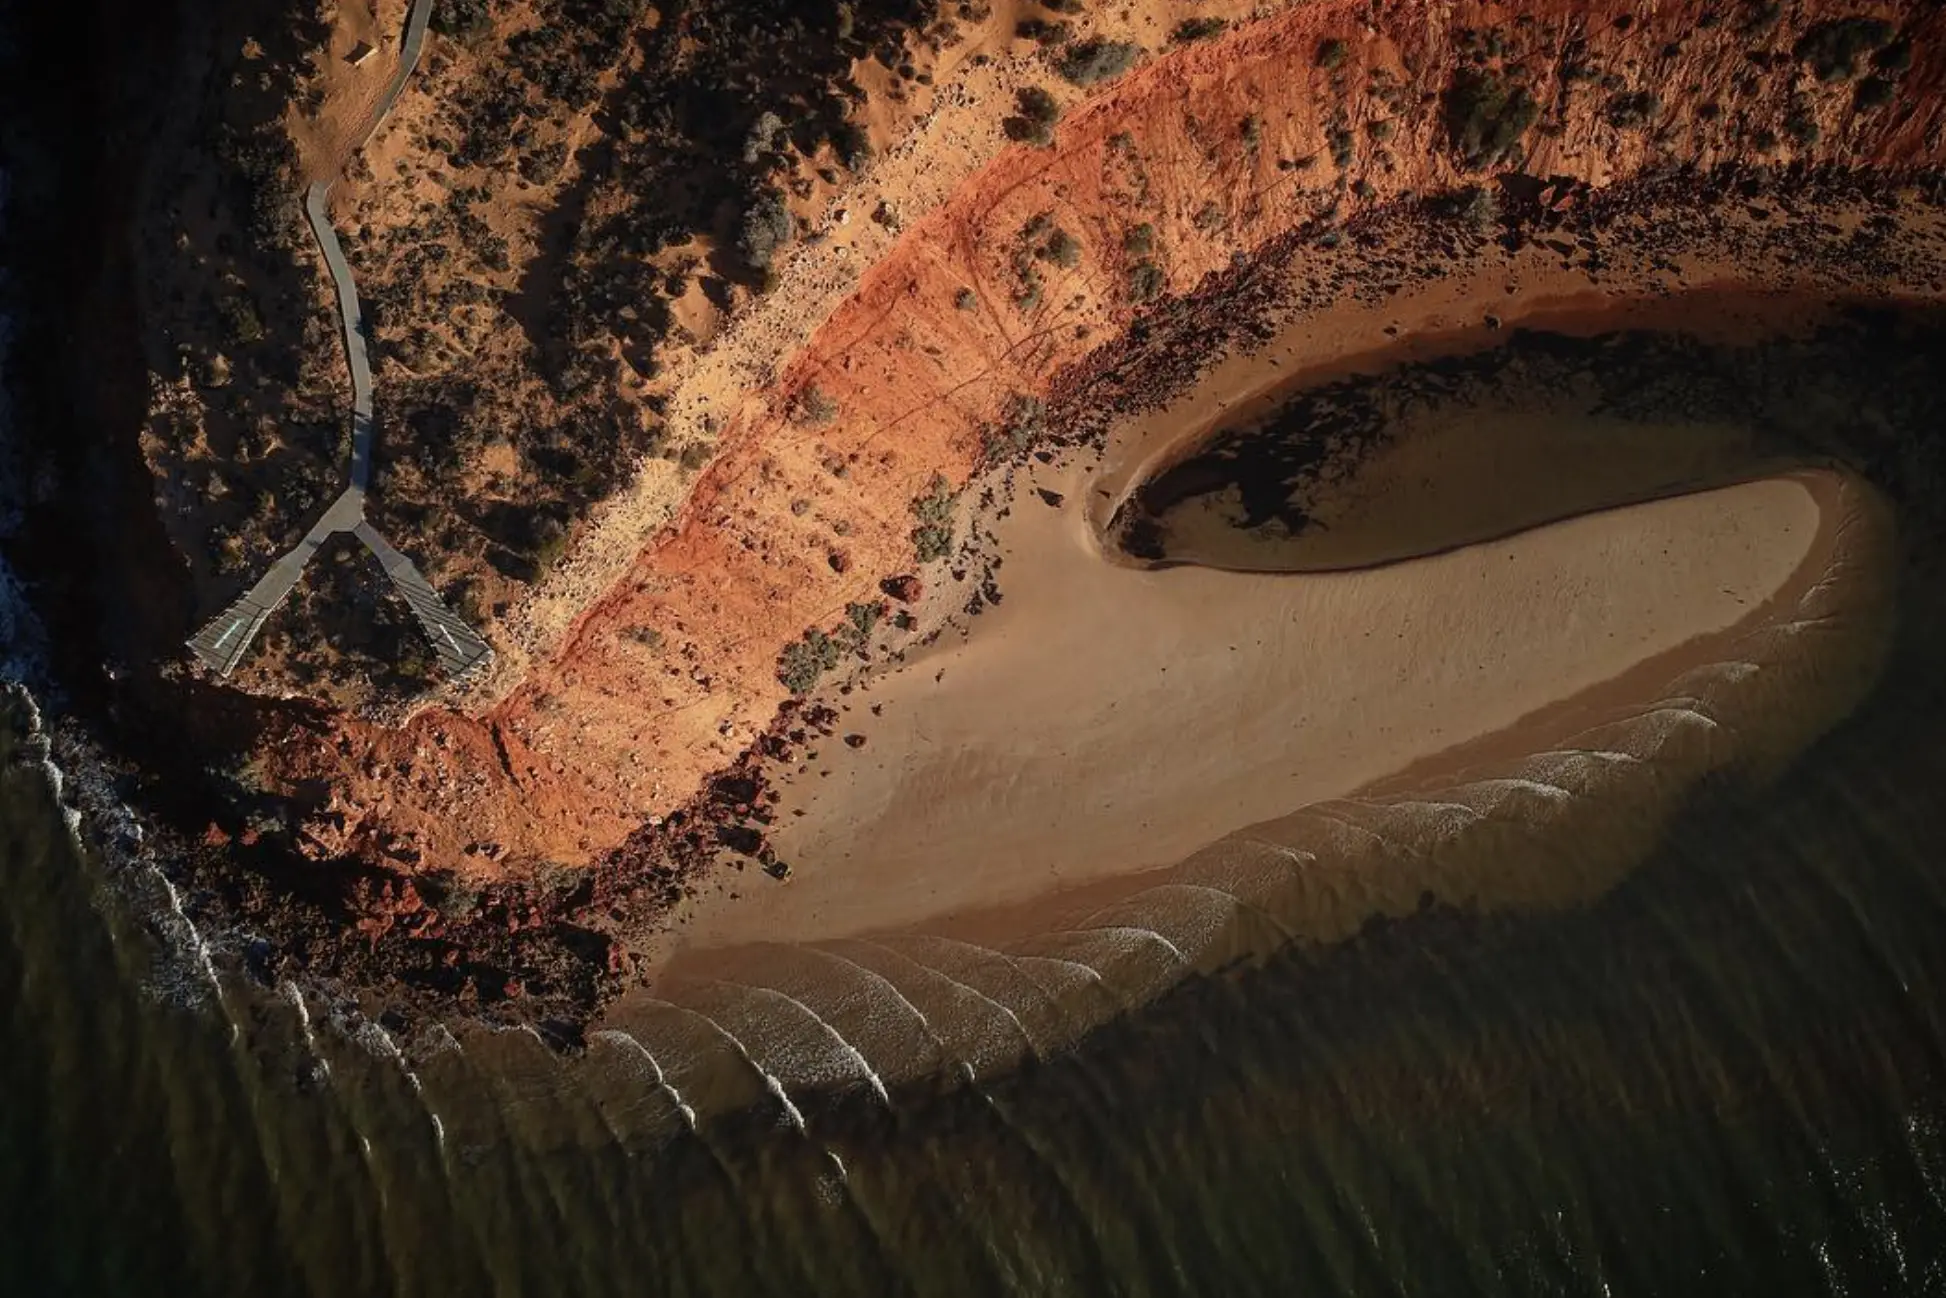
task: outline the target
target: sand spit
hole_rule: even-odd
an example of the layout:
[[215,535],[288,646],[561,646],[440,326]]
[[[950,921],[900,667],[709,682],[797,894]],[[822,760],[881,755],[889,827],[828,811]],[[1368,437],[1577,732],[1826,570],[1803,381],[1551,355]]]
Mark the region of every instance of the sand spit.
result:
[[811,1086],[920,1077],[947,1059],[983,1071],[1059,1046],[1184,977],[1292,941],[1338,941],[1377,915],[1407,915],[1432,900],[1469,907],[1564,905],[1599,896],[1652,848],[1664,823],[1706,774],[1762,776],[1848,713],[1874,681],[1892,620],[1891,526],[1882,502],[1856,478],[1817,469],[1602,512],[1414,562],[1355,573],[1268,576],[1189,569],[1105,571],[1084,523],[1056,511],[1021,512],[1007,534],[1011,596],[969,639],[890,671],[854,705],[881,709],[863,749],[832,744],[786,787],[778,849],[802,866],[788,884],[713,895],[697,906],[657,977],[653,995],[729,1020],[771,1021],[771,1067]]
[[1104,566],[1078,516],[1024,510],[1007,547],[1008,599],[963,643],[918,656],[859,697],[878,709],[865,748],[828,744],[787,787],[776,844],[782,858],[803,863],[791,886],[699,909],[685,936],[697,945],[756,939],[806,940],[930,922],[977,907],[1002,906],[1179,859],[1226,833],[1312,803],[1349,795],[1445,750],[1487,736],[1694,643],[1703,654],[1794,581],[1815,581],[1831,558],[1820,521],[1843,493],[1834,474],[1777,478],[1593,514],[1416,562],[1314,577],[1240,574],[1193,568],[1146,572]]

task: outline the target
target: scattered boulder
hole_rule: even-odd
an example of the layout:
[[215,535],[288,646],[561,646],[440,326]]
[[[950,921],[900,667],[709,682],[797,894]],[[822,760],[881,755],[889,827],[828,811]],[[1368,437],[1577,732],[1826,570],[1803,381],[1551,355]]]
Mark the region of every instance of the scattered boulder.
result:
[[923,594],[923,583],[916,575],[908,574],[890,576],[880,583],[881,590],[888,596],[902,603],[910,604],[919,600]]

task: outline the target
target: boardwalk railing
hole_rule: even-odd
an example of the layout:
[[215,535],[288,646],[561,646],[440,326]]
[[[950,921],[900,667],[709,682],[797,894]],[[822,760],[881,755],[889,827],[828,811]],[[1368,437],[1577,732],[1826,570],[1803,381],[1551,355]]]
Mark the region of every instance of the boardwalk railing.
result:
[[[276,560],[258,581],[186,642],[193,655],[211,669],[227,677],[240,664],[264,623],[296,585],[313,555],[333,534],[352,533],[371,551],[424,630],[448,676],[458,680],[488,663],[492,650],[474,630],[452,612],[409,558],[391,545],[365,517],[365,500],[370,481],[375,432],[373,386],[363,313],[351,272],[329,217],[327,180],[310,185],[303,204],[309,225],[334,285],[352,390],[352,456],[347,487],[297,545]],[[432,0],[414,0],[401,48],[399,66],[378,105],[370,130],[375,130],[390,111],[414,69],[423,47]]]

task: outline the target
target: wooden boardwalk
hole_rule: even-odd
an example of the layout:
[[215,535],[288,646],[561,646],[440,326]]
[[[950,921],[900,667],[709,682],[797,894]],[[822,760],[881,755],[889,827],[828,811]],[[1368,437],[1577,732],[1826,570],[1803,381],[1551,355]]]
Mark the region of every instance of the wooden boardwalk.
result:
[[[274,562],[258,581],[186,642],[197,659],[221,675],[229,675],[242,662],[261,627],[299,581],[312,556],[333,534],[352,533],[373,554],[424,630],[449,678],[460,679],[488,663],[492,651],[482,638],[447,606],[409,558],[392,546],[364,516],[376,432],[367,327],[351,271],[330,220],[328,208],[329,181],[317,181],[306,190],[305,215],[334,285],[352,390],[352,454],[347,487],[294,547]],[[405,86],[422,52],[433,0],[414,0],[401,48],[399,66],[378,105],[371,130],[383,121]]]

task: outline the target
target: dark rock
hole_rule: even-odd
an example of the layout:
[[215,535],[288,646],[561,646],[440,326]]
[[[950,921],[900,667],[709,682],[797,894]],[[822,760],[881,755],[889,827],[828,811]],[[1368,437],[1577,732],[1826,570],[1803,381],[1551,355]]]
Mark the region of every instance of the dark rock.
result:
[[883,592],[890,597],[904,603],[914,603],[923,596],[923,583],[916,575],[903,574],[886,578],[880,585]]

